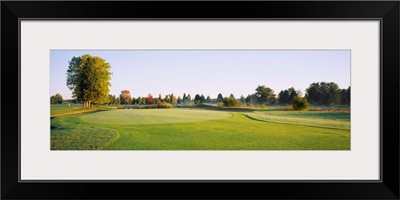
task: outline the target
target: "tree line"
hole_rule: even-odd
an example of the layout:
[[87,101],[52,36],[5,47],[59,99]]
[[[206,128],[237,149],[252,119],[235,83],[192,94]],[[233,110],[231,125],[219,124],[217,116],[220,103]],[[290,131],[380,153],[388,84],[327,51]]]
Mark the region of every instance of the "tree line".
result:
[[[132,97],[129,90],[123,90],[118,96],[109,94],[109,90],[111,77],[111,65],[102,58],[86,54],[79,57],[73,57],[69,62],[67,73],[67,86],[72,92],[72,97],[78,102],[82,103],[84,107],[91,107],[94,105],[110,104],[115,105],[124,104],[122,105],[131,104],[143,105],[154,104],[170,104],[179,105],[194,104],[198,105],[204,103],[213,103],[229,107],[255,105],[269,105],[273,104],[286,105],[291,104],[295,101],[301,101],[306,104],[319,105],[350,105],[350,86],[346,89],[340,89],[336,83],[332,82],[320,82],[312,83],[306,90],[304,97],[302,97],[301,91],[297,90],[293,87],[280,91],[277,96],[272,89],[263,85],[256,86],[254,94],[249,94],[245,98],[242,94],[239,98],[235,98],[233,94],[225,98],[220,92],[214,100],[209,96],[205,97],[203,94],[196,94],[193,99],[190,94],[184,93],[182,97],[172,94],[168,94],[163,97],[161,94],[154,98],[151,93],[144,97]],[[50,103],[62,103],[62,99],[61,95],[57,94],[50,98]]]
[[336,104],[349,105],[350,103],[350,86],[346,89],[340,89],[338,85],[336,83],[332,82],[316,82],[318,83],[313,83],[305,90],[307,91],[305,96],[307,99],[311,104],[320,105],[338,105]]
[[214,100],[209,96],[206,97],[202,94],[196,94],[192,100],[190,93],[187,96],[185,92],[182,99],[181,96],[176,97],[173,93],[165,95],[163,98],[160,93],[157,98],[149,94],[145,97],[132,97],[129,90],[123,90],[119,96],[109,95],[109,100],[106,104],[135,104],[139,105],[168,103],[173,104],[193,104],[198,105],[204,103],[221,103],[225,106],[230,107],[234,107],[240,105],[269,105],[274,104],[283,105],[287,105],[291,104],[295,97],[305,98],[312,105],[350,105],[350,86],[346,89],[340,89],[336,83],[332,82],[329,83],[325,82],[319,82],[313,83],[306,89],[306,95],[303,97],[301,91],[297,90],[293,87],[280,91],[277,96],[272,89],[263,85],[259,85],[255,90],[255,93],[249,94],[245,98],[242,94],[238,99],[232,94],[225,98],[220,92]]

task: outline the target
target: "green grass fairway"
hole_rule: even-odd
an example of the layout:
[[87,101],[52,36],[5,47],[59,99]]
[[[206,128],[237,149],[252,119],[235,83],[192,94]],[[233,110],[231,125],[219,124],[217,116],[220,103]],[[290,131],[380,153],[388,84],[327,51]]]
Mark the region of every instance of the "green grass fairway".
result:
[[[97,149],[118,150],[350,150],[350,144],[349,113],[307,112],[285,111],[264,111],[249,113],[213,111],[190,109],[156,109],[132,110],[116,110],[57,117],[51,120],[61,120],[62,124],[51,130],[52,145],[57,149],[58,142],[62,142],[65,149],[75,149],[77,145],[66,148],[65,145],[72,145],[80,142],[80,137],[87,137],[87,129],[97,129],[105,131],[95,131],[98,136],[103,135],[108,140],[99,145]],[[67,144],[65,141],[54,139],[68,133],[72,135],[64,140],[73,140]],[[71,133],[63,131],[62,127],[76,127],[75,131]],[[105,130],[115,130],[115,136],[110,138]],[[273,116],[280,119],[271,120],[265,116],[269,117]],[[297,121],[296,117],[306,121]]]
[[202,110],[180,109],[123,109],[109,112],[99,112],[89,115],[82,117],[83,121],[91,123],[107,124],[114,125],[125,125],[148,124],[154,124],[177,123],[192,122],[214,120],[219,119],[228,118],[232,116],[229,112],[210,111]]

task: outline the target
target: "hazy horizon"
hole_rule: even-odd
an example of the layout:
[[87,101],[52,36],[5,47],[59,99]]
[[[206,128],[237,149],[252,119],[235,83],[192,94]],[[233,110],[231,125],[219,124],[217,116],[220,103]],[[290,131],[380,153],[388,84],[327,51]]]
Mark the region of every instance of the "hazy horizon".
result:
[[111,80],[110,94],[118,96],[122,90],[130,90],[132,97],[145,96],[150,92],[155,98],[160,94],[165,95],[173,93],[176,97],[190,94],[193,99],[196,94],[202,94],[206,97],[216,98],[220,92],[225,97],[231,94],[238,98],[242,95],[246,96],[255,92],[255,88],[259,85],[264,85],[274,90],[276,96],[282,90],[293,87],[305,94],[305,90],[312,82],[336,82],[340,88],[348,88],[350,84],[350,50],[86,50],[50,50],[50,96],[60,93],[64,99],[71,99],[72,94],[66,85],[66,72],[68,68],[68,62],[72,58],[88,54],[101,57],[111,64],[112,75]]

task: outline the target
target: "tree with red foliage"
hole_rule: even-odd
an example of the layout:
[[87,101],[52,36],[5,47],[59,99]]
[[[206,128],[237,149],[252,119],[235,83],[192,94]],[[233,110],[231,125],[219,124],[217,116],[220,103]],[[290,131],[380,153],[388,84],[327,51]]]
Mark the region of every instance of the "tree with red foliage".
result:
[[154,104],[154,100],[152,95],[149,93],[146,99],[146,103],[149,104]]

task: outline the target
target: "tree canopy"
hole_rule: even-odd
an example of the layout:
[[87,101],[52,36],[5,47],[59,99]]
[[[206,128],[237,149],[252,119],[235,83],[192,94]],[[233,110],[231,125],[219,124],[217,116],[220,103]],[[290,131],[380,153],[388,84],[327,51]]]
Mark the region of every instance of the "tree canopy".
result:
[[267,87],[266,88],[263,84],[262,86],[259,85],[256,89],[256,93],[254,95],[257,97],[259,105],[260,104],[269,104],[276,103],[276,96],[271,88]]
[[238,101],[233,97],[231,95],[228,99],[228,97],[225,97],[223,101],[223,105],[226,107],[235,107],[239,105]]
[[211,103],[211,99],[210,96],[207,96],[206,101],[207,103]]
[[351,95],[350,91],[350,87],[347,88],[349,89],[342,89],[341,92],[340,97],[341,95],[341,104],[345,105],[349,105],[350,103],[350,95],[351,97],[350,93]]
[[131,102],[131,95],[129,90],[122,90],[120,96],[121,104],[130,104]]
[[221,93],[219,93],[216,100],[217,103],[222,102],[224,99]]
[[154,100],[153,96],[149,93],[146,99],[146,103],[149,104],[154,104]]
[[201,98],[199,94],[196,94],[194,100],[195,104],[200,104],[201,102]]
[[295,96],[300,95],[293,87],[290,88],[286,90],[283,90],[279,93],[278,98],[278,103],[281,104],[285,105],[286,104],[290,104]]
[[118,104],[121,102],[117,102],[117,97],[114,95],[109,94],[109,99],[108,104]]
[[58,93],[50,97],[50,103],[53,104],[60,104],[64,101],[63,100],[62,96]]
[[306,94],[305,96],[310,103],[314,105],[324,105],[345,104],[350,104],[350,86],[348,89],[348,93],[346,89],[341,90],[337,84],[333,82],[318,82],[316,83],[312,83],[306,90]]
[[94,104],[103,104],[109,102],[109,90],[111,77],[111,73],[110,71],[111,65],[102,58],[96,56],[92,56],[88,54],[78,57],[73,57],[69,62],[69,66],[67,72],[67,86],[72,92],[72,96],[78,100],[83,102],[83,107],[90,107]]
[[170,103],[173,104],[177,104],[177,100],[176,96],[174,96],[173,92],[170,96]]

